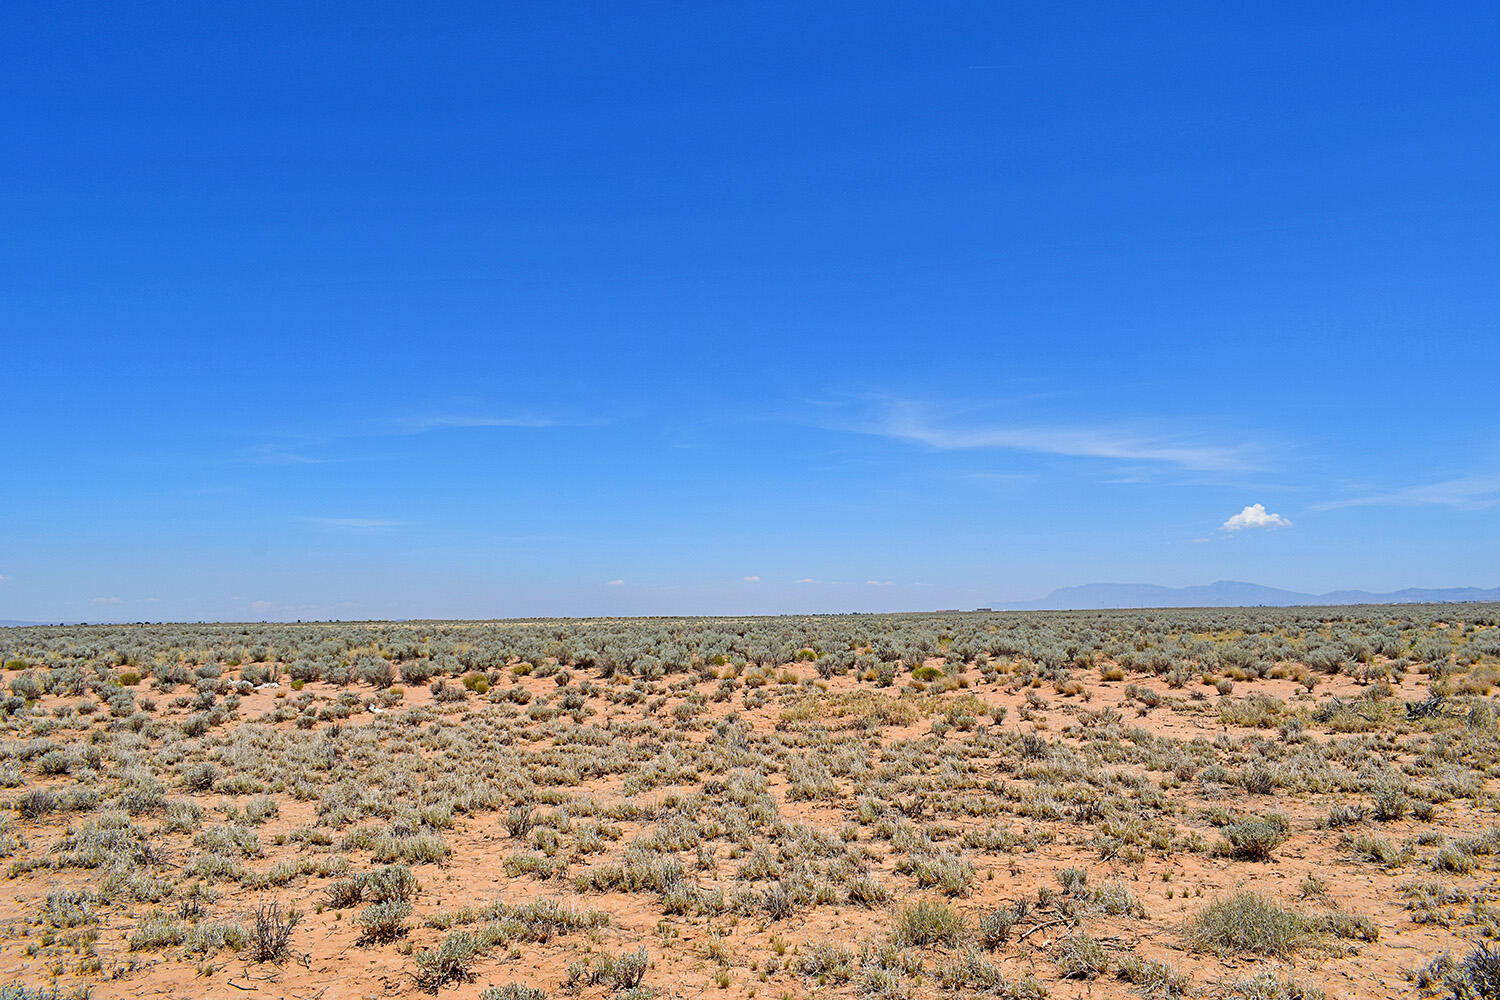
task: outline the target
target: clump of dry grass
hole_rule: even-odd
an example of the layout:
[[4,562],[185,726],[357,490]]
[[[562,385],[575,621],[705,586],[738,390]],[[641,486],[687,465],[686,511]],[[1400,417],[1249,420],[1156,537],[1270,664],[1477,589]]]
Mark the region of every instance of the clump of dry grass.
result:
[[1189,921],[1186,930],[1187,942],[1196,950],[1225,954],[1246,952],[1274,956],[1286,956],[1311,943],[1314,936],[1311,924],[1304,916],[1254,892],[1245,891],[1232,896],[1212,902]]

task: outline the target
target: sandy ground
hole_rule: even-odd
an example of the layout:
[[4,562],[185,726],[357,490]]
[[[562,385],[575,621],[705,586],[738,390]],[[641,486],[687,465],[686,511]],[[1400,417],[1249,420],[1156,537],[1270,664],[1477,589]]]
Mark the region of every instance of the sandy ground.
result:
[[[817,942],[856,948],[888,936],[900,909],[918,899],[945,899],[895,871],[892,847],[861,823],[855,835],[892,897],[874,908],[844,902],[802,907],[790,916],[667,914],[652,892],[578,892],[576,874],[617,856],[655,821],[625,821],[603,857],[577,858],[561,879],[506,875],[503,859],[523,849],[506,829],[506,809],[457,816],[441,836],[453,850],[446,863],[413,865],[421,887],[407,937],[391,944],[361,945],[351,911],[320,906],[330,880],[308,875],[268,889],[221,881],[210,915],[251,925],[257,906],[273,898],[301,911],[288,958],[278,963],[255,963],[241,950],[191,957],[175,947],[131,951],[128,940],[153,903],[100,899],[97,924],[69,930],[49,928],[37,918],[50,892],[99,889],[100,871],[74,867],[12,872],[0,897],[0,980],[90,990],[95,997],[338,998],[415,996],[414,955],[443,941],[445,931],[422,924],[427,916],[467,904],[560,897],[609,914],[608,927],[493,949],[473,962],[472,979],[442,986],[442,997],[474,998],[490,987],[518,981],[563,997],[567,966],[583,957],[646,948],[652,961],[644,982],[661,998],[855,996],[857,981],[822,983],[784,967]],[[1446,948],[1461,952],[1478,934],[1458,913],[1450,927],[1415,923],[1400,890],[1407,882],[1434,879],[1492,898],[1496,891],[1496,859],[1480,856],[1471,874],[1434,873],[1423,861],[1435,848],[1420,846],[1415,860],[1394,869],[1358,859],[1321,820],[1340,800],[1368,802],[1364,793],[1276,793],[1258,796],[1230,787],[1212,801],[1190,780],[1164,789],[1176,828],[1218,839],[1200,812],[1219,803],[1244,816],[1280,812],[1293,830],[1271,861],[1236,860],[1206,851],[1149,849],[1133,859],[1100,857],[1091,821],[994,816],[917,816],[954,834],[989,826],[1054,833],[1053,842],[1012,851],[965,850],[978,872],[969,893],[944,900],[975,923],[993,908],[1058,887],[1057,869],[1086,868],[1090,887],[1121,878],[1145,910],[1143,916],[1091,915],[1071,924],[1021,923],[1008,941],[986,956],[1013,978],[1031,973],[1053,997],[1137,996],[1136,987],[1109,974],[1088,980],[1062,980],[1055,964],[1056,944],[1067,932],[1086,931],[1117,961],[1132,955],[1163,962],[1190,976],[1196,995],[1225,995],[1226,983],[1269,969],[1340,998],[1412,996],[1410,974]],[[786,731],[782,715],[797,698],[831,703],[854,694],[923,704],[917,721],[870,730],[865,740],[874,754],[912,739],[963,743],[976,733],[955,729],[934,738],[928,707],[970,695],[1007,710],[1002,721],[982,720],[978,731],[994,735],[1036,732],[1061,745],[1076,741],[1079,712],[1119,711],[1124,726],[1183,743],[1279,739],[1276,730],[1225,727],[1212,687],[1203,702],[1189,699],[1197,683],[1175,690],[1148,674],[1104,682],[1097,671],[1080,672],[1083,694],[984,683],[970,670],[967,690],[903,695],[899,687],[879,690],[849,675],[813,688],[770,684],[767,704],[747,710],[738,692],[726,702],[711,702],[683,736],[693,744],[715,739],[713,724],[735,712],[768,740]],[[1210,901],[1251,888],[1311,915],[1341,910],[1368,918],[1380,932],[1376,941],[1339,939],[1283,957],[1193,952],[1181,928]],[[461,728],[500,709],[472,692],[461,704],[436,705],[425,686],[406,686],[399,707],[382,716],[365,711],[306,729],[264,719],[298,692],[332,703],[341,691],[317,682],[294,694],[283,684],[243,695],[231,727],[254,723],[312,741],[328,726],[385,726],[396,712],[428,706],[438,727]],[[1440,802],[1430,818],[1364,824],[1361,830],[1397,842],[1478,834],[1496,823],[1495,808],[1487,798]],[[279,863],[331,852],[277,840],[317,823],[317,802],[273,791],[280,812],[255,828],[265,853],[245,860],[245,868],[265,873]],[[786,774],[772,769],[766,783],[783,819],[839,835],[857,806],[848,788],[818,801],[791,801]],[[58,813],[10,823],[20,841],[7,863],[45,858],[87,815]],[[1310,694],[1290,678],[1238,683],[1233,697],[1262,692],[1304,708],[1335,695],[1354,700],[1363,689],[1347,676],[1333,676]],[[627,795],[622,774],[567,788],[567,795],[648,805],[700,789],[690,781]],[[924,969],[902,987],[912,996],[949,995],[936,975],[954,948],[918,947]],[[171,784],[170,798],[195,801],[204,811],[203,827],[222,822],[225,803],[241,810],[255,795],[197,793]],[[176,867],[194,853],[192,833],[165,833],[157,816],[135,817]],[[108,739],[117,722],[101,711],[52,738],[74,747]],[[607,729],[643,719],[642,707],[592,698],[589,724]],[[1143,714],[1125,693],[1130,684],[1178,701]],[[1429,680],[1413,670],[1397,685],[1393,699],[1420,700]],[[30,776],[9,798],[36,788],[69,789],[73,776]],[[537,697],[558,694],[553,679],[529,676],[514,681]],[[377,868],[368,849],[342,852],[355,872]],[[667,728],[686,690],[677,692],[651,715]],[[173,723],[188,714],[158,695],[155,716]],[[736,861],[724,860],[712,883],[733,888]],[[1306,732],[1312,746],[1347,737],[1312,726]],[[1327,882],[1325,897],[1301,898],[1310,875]],[[1022,718],[1029,690],[1042,695],[1048,706]],[[613,986],[586,985],[571,995],[613,996]],[[529,743],[522,724],[518,745],[539,752],[547,739]],[[180,881],[160,907],[171,910],[183,893]],[[97,780],[107,787],[118,764],[105,763]],[[40,704],[50,710],[78,700],[48,697]],[[1145,772],[1143,780],[1159,787],[1171,775]],[[790,668],[803,680],[815,677],[803,663]],[[418,802],[421,787],[395,792]],[[1026,784],[996,770],[993,776],[1020,786]],[[710,695],[716,679],[692,689]],[[982,773],[988,765],[982,756],[969,760]],[[1360,738],[1395,740],[1395,732]]]

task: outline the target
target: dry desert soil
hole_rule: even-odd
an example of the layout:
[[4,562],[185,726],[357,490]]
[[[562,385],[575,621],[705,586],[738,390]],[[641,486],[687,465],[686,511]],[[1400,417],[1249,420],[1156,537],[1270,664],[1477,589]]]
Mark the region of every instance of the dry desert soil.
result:
[[0,997],[582,998],[1244,997],[1495,996],[1500,960],[1481,947],[1500,929],[1500,828],[1491,778],[1500,762],[1492,689],[1500,679],[1500,606],[1437,606],[622,620],[105,626],[0,630],[4,690],[0,692]]

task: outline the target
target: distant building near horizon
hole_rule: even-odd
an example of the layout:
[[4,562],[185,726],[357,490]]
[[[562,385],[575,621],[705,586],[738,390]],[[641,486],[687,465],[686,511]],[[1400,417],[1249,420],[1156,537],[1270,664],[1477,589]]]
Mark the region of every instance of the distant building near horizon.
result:
[[988,607],[979,607],[973,610],[976,612],[992,612],[994,608]]

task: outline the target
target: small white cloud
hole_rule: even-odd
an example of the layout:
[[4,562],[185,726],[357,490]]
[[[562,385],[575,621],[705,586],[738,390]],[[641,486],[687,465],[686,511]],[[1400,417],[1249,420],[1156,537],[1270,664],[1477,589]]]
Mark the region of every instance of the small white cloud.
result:
[[91,603],[98,605],[120,604],[122,599],[117,596],[100,597],[95,597],[90,599]]
[[812,578],[803,578],[796,581],[797,583],[802,584],[812,584],[818,582]]
[[761,578],[757,575],[751,575],[743,577],[744,582],[754,583],[755,582],[760,582]]
[[272,607],[271,602],[264,600],[255,600],[248,605],[250,611],[264,611],[268,610]]
[[873,586],[892,586],[894,581],[881,581],[872,579],[865,581],[866,585]]
[[608,581],[608,586],[623,586],[625,582],[623,579],[617,579]]
[[1237,531],[1254,528],[1271,528],[1290,527],[1292,522],[1280,514],[1268,512],[1263,504],[1257,503],[1245,507],[1242,511],[1231,517],[1220,526],[1221,531]]
[[1192,540],[1195,544],[1207,543],[1211,541],[1211,539],[1207,537],[1199,537]]

